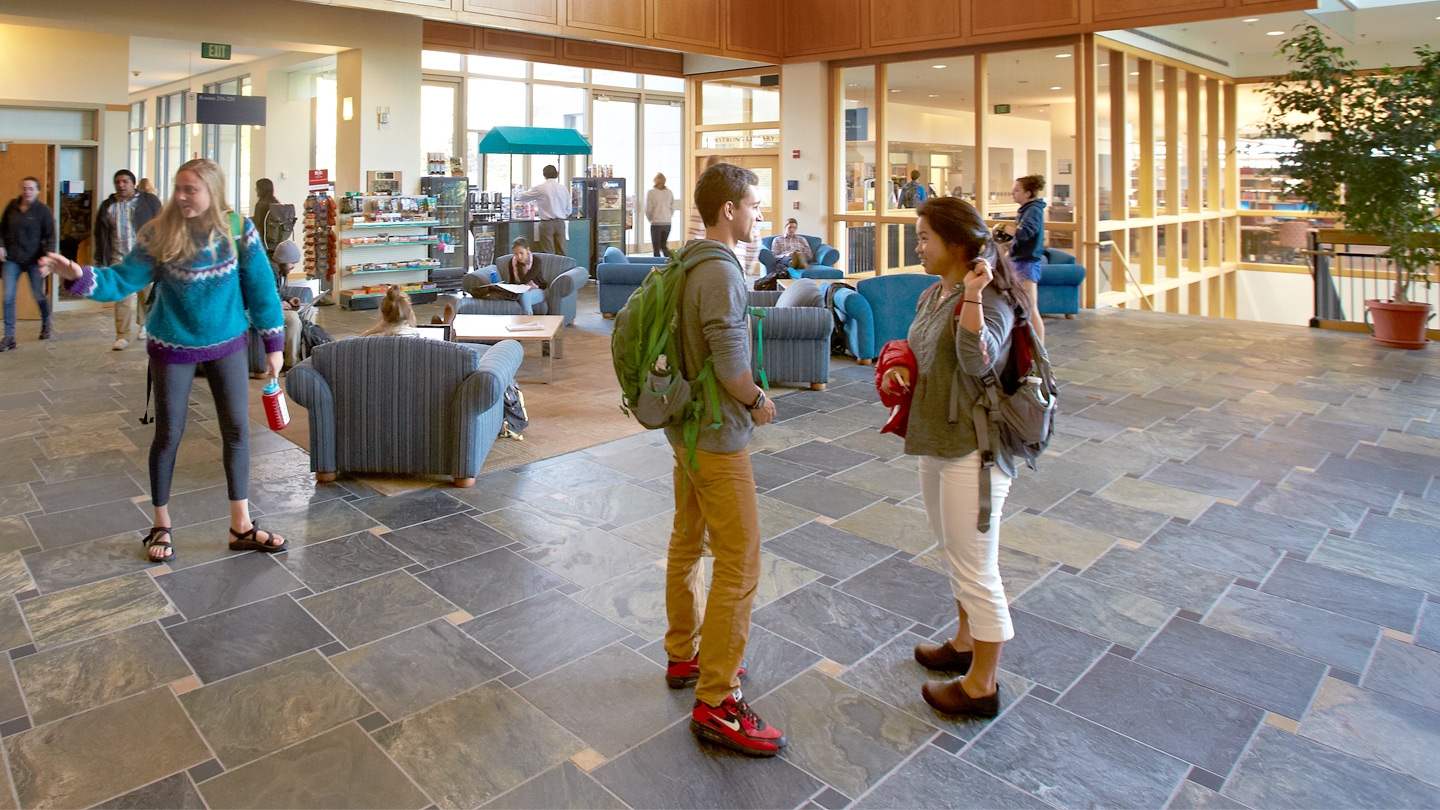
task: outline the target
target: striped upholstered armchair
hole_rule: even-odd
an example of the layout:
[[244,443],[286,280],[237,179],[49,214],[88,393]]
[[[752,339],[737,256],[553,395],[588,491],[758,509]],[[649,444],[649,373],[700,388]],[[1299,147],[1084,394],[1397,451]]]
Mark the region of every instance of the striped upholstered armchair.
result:
[[317,347],[313,355],[289,371],[285,385],[290,396],[309,411],[311,469],[320,481],[333,481],[339,472],[433,474],[452,475],[457,487],[470,487],[502,427],[504,390],[512,383],[524,355],[519,342],[508,340],[486,348],[418,338],[377,336],[341,340]]
[[[824,390],[829,377],[833,316],[828,308],[811,306],[775,307],[781,295],[781,291],[748,291],[748,302],[753,311],[750,320],[751,360],[756,382],[760,381],[759,371],[762,358],[768,382],[792,385],[807,385],[814,390]],[[763,329],[763,342],[759,338]]]

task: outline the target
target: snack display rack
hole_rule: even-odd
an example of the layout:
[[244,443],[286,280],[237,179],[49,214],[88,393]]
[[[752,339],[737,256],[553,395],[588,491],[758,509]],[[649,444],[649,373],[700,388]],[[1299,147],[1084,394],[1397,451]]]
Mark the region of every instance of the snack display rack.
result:
[[430,271],[440,263],[430,257],[430,248],[438,242],[430,227],[437,225],[434,197],[376,196],[348,194],[339,201],[338,273],[335,283],[336,301],[350,310],[375,309],[390,285],[400,285],[416,304],[433,302],[438,294],[437,285],[430,281]]
[[304,204],[304,266],[307,277],[320,280],[328,290],[336,267],[336,237],[334,229],[336,218],[336,208],[334,200],[328,191],[316,191],[309,195]]

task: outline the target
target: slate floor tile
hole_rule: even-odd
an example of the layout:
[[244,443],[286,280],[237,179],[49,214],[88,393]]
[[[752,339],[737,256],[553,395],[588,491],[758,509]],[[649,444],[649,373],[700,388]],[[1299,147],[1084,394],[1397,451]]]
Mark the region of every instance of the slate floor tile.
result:
[[1363,481],[1357,481],[1317,472],[1311,473],[1296,469],[1281,483],[1279,489],[1289,489],[1367,507],[1381,514],[1387,513],[1395,506],[1401,491],[1388,487]]
[[1004,668],[1025,678],[1061,692],[1077,679],[1111,645],[1108,641],[1012,607],[1010,614],[1016,636],[1005,645],[1001,664]]
[[1045,512],[1045,518],[1058,520],[1097,532],[1138,542],[1142,542],[1168,521],[1168,515],[1135,508],[1077,492]]
[[584,743],[507,688],[498,684],[485,684],[376,731],[375,741],[445,810],[474,807],[522,783],[586,748]]
[[1255,510],[1285,517],[1313,520],[1334,528],[1346,531],[1354,531],[1366,514],[1367,507],[1334,498],[1281,487],[1259,499],[1252,505]]
[[1302,716],[1327,668],[1322,664],[1208,627],[1178,618],[1171,620],[1134,660],[1139,663],[1171,674],[1289,718],[1298,719]]
[[1085,720],[1058,707],[1033,698],[1023,699],[964,752],[961,758],[1050,803],[1062,807],[1108,806],[1133,807],[1158,807],[1164,804],[1189,769],[1188,764]]
[[472,517],[454,514],[393,531],[384,535],[385,541],[428,568],[437,567],[498,548],[514,540]]
[[151,517],[128,499],[112,503],[106,503],[30,518],[30,526],[42,547],[49,549],[129,532],[148,530],[151,525]]
[[950,807],[960,796],[971,806],[1006,810],[1043,810],[1051,806],[975,767],[932,746],[926,746],[855,805],[858,810],[885,810],[902,807]]
[[503,795],[483,805],[488,810],[626,810],[624,805],[572,762],[567,760]]
[[531,677],[535,677],[579,658],[625,637],[627,630],[557,591],[547,591],[465,623],[461,628],[512,666]]
[[649,551],[626,541],[609,532],[596,528],[582,531],[562,539],[536,543],[517,552],[523,558],[583,588],[589,587],[656,562],[659,558]]
[[[1258,581],[1264,579],[1282,557],[1284,551],[1264,544],[1222,533],[1173,522],[1163,527],[1142,546],[1145,550],[1217,572]],[[1257,540],[1263,540],[1264,536],[1257,536]]]
[[547,500],[515,504],[480,516],[482,522],[503,534],[526,545],[548,542],[558,542],[587,530],[601,527],[607,522],[599,517],[565,509],[563,501]]
[[808,477],[770,491],[767,496],[837,520],[852,514],[881,499],[881,495],[819,477]]
[[[764,810],[782,810],[799,806],[822,788],[823,784],[782,757],[758,760],[696,741],[685,723],[677,723],[656,736],[597,769],[592,776],[627,805],[638,810],[658,810],[663,807],[678,810],[698,810],[714,807],[716,795],[725,795],[729,804]],[[684,773],[685,779],[654,779],[656,773]]]
[[15,674],[26,697],[32,721],[38,725],[164,685],[190,675],[190,669],[156,623],[151,622],[14,660]]
[[164,808],[166,810],[205,810],[205,805],[189,776],[182,771],[95,806],[95,810],[139,810]]
[[625,525],[657,515],[673,508],[673,497],[669,494],[660,494],[627,482],[619,483],[569,495],[563,503],[565,509],[588,515],[617,526]]
[[1440,653],[1387,638],[1382,638],[1367,673],[1361,683],[1363,687],[1399,698],[1440,713]]
[[841,664],[853,664],[875,648],[889,640],[910,626],[911,620],[824,586],[812,583],[754,612],[751,619],[754,623]]
[[1145,597],[1056,570],[1024,592],[1023,596],[1013,602],[1014,606],[1035,615],[1135,649],[1139,648],[1162,627],[1174,612],[1173,608]]
[[1164,485],[1150,481],[1144,481],[1121,477],[1096,493],[1098,498],[1142,510],[1192,520],[1199,516],[1213,502],[1214,498],[1184,489]]
[[753,704],[758,714],[785,730],[790,744],[785,751],[785,758],[849,797],[859,797],[934,735],[933,727],[812,668]]
[[17,602],[12,599],[2,599],[0,603],[0,649],[10,650],[31,643],[31,637],[22,617]]
[[[4,738],[4,746],[21,807],[86,807],[164,777],[178,768],[187,768],[210,758],[210,753],[170,691],[161,687]],[[148,747],[166,752],[164,757],[135,757],[135,742],[144,739]]]
[[1232,577],[1141,549],[1115,547],[1089,566],[1081,576],[1107,585],[1140,594],[1160,602],[1201,613],[1209,609],[1231,583]]
[[166,632],[203,682],[209,683],[330,643],[334,639],[287,595],[269,599],[167,628]]
[[752,452],[751,459],[753,473],[757,490],[767,491],[817,473],[815,468],[784,460],[773,455]]
[[1217,503],[1209,508],[1200,518],[1191,522],[1192,526],[1266,544],[1284,550],[1307,554],[1314,551],[1326,534],[1328,527],[1306,520],[1293,519],[1232,505]]
[[1087,566],[1113,546],[1119,538],[1046,517],[1026,514],[1018,514],[1001,524],[1000,537],[1001,545],[1054,561],[1082,568]]
[[845,484],[862,488],[885,496],[903,500],[919,495],[920,489],[917,473],[912,469],[902,469],[892,464],[885,463],[879,460],[873,460],[837,474],[831,475],[830,479]]
[[420,581],[472,615],[477,616],[529,597],[562,584],[565,580],[526,560],[507,549],[500,549],[469,558],[421,573],[417,577]]
[[317,593],[403,568],[412,564],[411,559],[381,538],[367,531],[319,543],[307,544],[277,558],[289,572]]
[[1222,793],[1251,807],[1303,809],[1320,807],[1387,808],[1402,806],[1432,806],[1440,803],[1440,790],[1411,778],[1365,762],[1304,738],[1263,725]]
[[926,625],[941,626],[955,616],[955,605],[949,577],[918,565],[892,557],[876,563],[838,586],[838,590]]
[[1307,604],[1405,632],[1411,632],[1426,599],[1423,592],[1391,585],[1366,578],[1295,560],[1287,559],[1281,561],[1262,586],[1262,591],[1282,598]]
[[198,785],[201,793],[211,808],[294,808],[298,810],[318,810],[352,808],[424,808],[431,802],[357,725],[349,723],[235,770],[229,771]]
[[1259,483],[1256,479],[1193,467],[1186,466],[1172,461],[1157,466],[1146,475],[1144,480],[1239,502]]
[[1404,587],[1434,593],[1440,592],[1440,557],[1436,557],[1433,552],[1418,552],[1377,545],[1342,537],[1331,536],[1308,558],[1311,563]]
[[1057,703],[1060,707],[1220,775],[1230,772],[1255,730],[1264,718],[1264,710],[1240,702],[1214,691],[1114,655],[1106,655]]
[[775,458],[813,468],[828,473],[839,473],[872,460],[873,456],[868,454],[829,443],[812,441],[774,453]]
[[1302,736],[1366,761],[1415,778],[1434,786],[1440,786],[1440,759],[1433,755],[1440,743],[1440,713],[1417,708],[1412,704],[1332,678],[1326,678],[1298,732]]
[[572,598],[610,621],[647,640],[662,638],[668,626],[665,607],[665,571],[656,566],[648,566],[574,594]]
[[1352,539],[1395,551],[1411,553],[1419,555],[1432,554],[1440,547],[1440,529],[1420,523],[1372,513],[1366,517],[1352,534]]
[[[271,554],[242,553],[211,563],[181,570],[155,580],[178,609],[190,620],[290,592],[303,586],[301,582],[287,572]],[[291,554],[279,555],[288,558]]]
[[1432,650],[1440,650],[1440,607],[1436,607],[1437,603],[1431,602],[1427,606],[1421,620],[1420,626],[1415,637],[1415,644]]
[[922,504],[917,500],[912,504],[894,504],[886,502],[874,503],[832,524],[834,527],[898,549],[912,554],[921,552],[934,545],[936,541]]
[[612,469],[582,458],[575,458],[537,467],[529,466],[516,471],[519,475],[561,492],[570,493],[580,493],[610,485],[616,482],[616,471]]
[[[488,512],[514,504],[546,498],[558,491],[553,488],[509,470],[504,470],[478,475],[475,486],[453,490],[449,495],[482,512]],[[667,466],[674,461],[668,461]]]
[[437,620],[340,654],[330,659],[331,663],[390,719],[397,719],[417,712],[505,673],[510,667],[447,621]]
[[[757,495],[757,502],[762,541],[768,540],[785,532],[809,522],[820,516],[817,513],[777,500],[766,495]],[[622,531],[630,527],[622,527]]]
[[462,511],[466,506],[443,490],[432,488],[424,488],[396,495],[365,498],[354,502],[353,506],[381,525],[396,529]]
[[837,579],[846,579],[895,553],[895,549],[828,525],[812,522],[791,530],[764,543],[765,551],[776,554]]
[[346,646],[352,649],[381,637],[423,624],[456,611],[457,607],[422,584],[406,571],[392,571],[377,576],[302,599],[300,604]]
[[182,694],[179,700],[223,765],[229,770],[372,712],[374,708],[318,653],[311,651]]
[[1381,632],[1378,626],[1352,618],[1249,589],[1235,588],[1228,592],[1204,620],[1205,625],[1351,671],[1362,671]]
[[162,618],[176,612],[148,574],[141,572],[80,586],[56,593],[36,597],[22,603],[21,608],[36,644],[41,650],[138,624]]
[[86,470],[92,477],[71,479],[60,482],[34,485],[30,488],[40,507],[48,514],[103,503],[111,503],[132,498],[144,494],[140,488],[126,472],[103,474]]
[[307,544],[320,542],[367,530],[377,525],[375,520],[357,509],[349,502],[339,499],[331,499],[299,509],[266,515],[263,520],[263,527],[286,538],[292,550]]

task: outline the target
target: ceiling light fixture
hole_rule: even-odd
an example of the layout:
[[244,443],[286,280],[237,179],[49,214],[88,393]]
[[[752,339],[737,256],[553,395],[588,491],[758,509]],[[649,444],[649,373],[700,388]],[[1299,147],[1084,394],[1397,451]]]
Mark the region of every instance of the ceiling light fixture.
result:
[[1260,18],[1251,17],[1253,18],[1246,18],[1242,21],[1246,23],[1253,23],[1258,22]]
[[928,97],[931,98],[938,98],[940,94],[929,94]]
[[1062,53],[1056,54],[1056,58],[1071,58],[1072,54],[1067,52],[1068,53]]
[[943,69],[947,68],[947,65],[943,64],[936,64],[931,66],[933,67],[931,68],[938,69]]
[[1049,90],[1056,91],[1064,89],[1060,86],[1052,86]]
[[1280,36],[1284,35],[1285,31],[1270,31],[1265,33],[1268,36]]
[[1098,67],[1108,67],[1110,63],[1100,63],[1099,62]]
[[901,92],[901,90],[897,88],[893,89],[890,89],[889,92],[893,94]]
[[1127,75],[1134,76],[1138,76],[1140,72],[1136,71],[1132,71]]

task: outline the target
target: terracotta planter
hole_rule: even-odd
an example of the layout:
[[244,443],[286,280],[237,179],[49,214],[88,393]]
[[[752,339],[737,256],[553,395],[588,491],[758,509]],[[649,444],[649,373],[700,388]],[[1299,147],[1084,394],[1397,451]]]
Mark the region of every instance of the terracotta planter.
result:
[[1429,303],[1399,303],[1387,300],[1367,299],[1365,305],[1367,312],[1367,321],[1371,322],[1373,341],[1386,346],[1407,349],[1423,349],[1428,341],[1426,334],[1426,325],[1431,315],[1432,307]]

